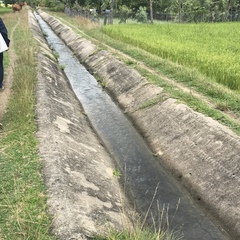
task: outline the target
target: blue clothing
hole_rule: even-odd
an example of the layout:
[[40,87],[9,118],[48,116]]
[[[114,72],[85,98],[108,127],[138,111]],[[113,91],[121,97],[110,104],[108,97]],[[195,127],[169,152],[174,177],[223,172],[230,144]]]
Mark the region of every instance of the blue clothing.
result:
[[[8,32],[6,27],[4,23],[0,17],[0,32],[2,35],[8,47],[9,47],[10,41],[8,38]],[[0,53],[0,88],[4,87],[3,86],[4,71],[3,62],[3,53],[4,52]]]
[[4,74],[3,59],[3,52],[1,52],[0,55],[0,90],[3,86],[3,82]]

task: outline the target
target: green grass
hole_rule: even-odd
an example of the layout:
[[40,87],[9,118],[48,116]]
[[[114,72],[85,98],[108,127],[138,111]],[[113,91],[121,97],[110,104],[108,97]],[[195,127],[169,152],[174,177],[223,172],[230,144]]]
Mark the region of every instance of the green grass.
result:
[[174,233],[162,232],[164,231],[155,232],[150,229],[146,228],[140,229],[142,228],[134,228],[134,230],[132,231],[115,231],[114,229],[110,230],[107,234],[107,236],[101,236],[93,238],[90,239],[97,240],[177,240],[184,239],[180,236],[174,235]]
[[[171,225],[171,221],[168,215],[168,207],[164,206],[158,208],[158,214],[159,218],[157,224],[154,220],[150,227],[146,222],[147,217],[150,213],[150,209],[155,198],[158,187],[157,185],[151,202],[147,211],[144,217],[139,217],[130,223],[128,219],[123,220],[123,229],[118,231],[112,227],[108,227],[105,232],[91,238],[95,240],[179,240],[184,239],[184,235],[181,231],[181,229],[174,229]],[[178,211],[180,200],[176,206],[176,211]],[[124,206],[122,210],[124,215],[125,213]]]
[[12,8],[10,7],[6,7],[2,4],[0,7],[0,16],[2,17],[4,14],[12,12]]
[[[35,98],[36,68],[35,56],[36,46],[28,25],[28,16],[27,11],[22,11],[17,14],[7,14],[2,17],[9,31],[9,36],[19,20],[19,24],[13,33],[13,44],[9,46],[14,48],[18,58],[15,64],[12,89],[7,111],[4,116],[1,122],[4,127],[0,134],[0,177],[1,181],[0,188],[0,239],[12,240],[15,239],[30,239],[34,240],[47,239],[53,239],[49,234],[50,225],[51,223],[47,211],[45,191],[41,173],[41,166],[38,153],[38,143],[35,136],[37,129],[35,119]],[[4,66],[7,67],[6,61]]]

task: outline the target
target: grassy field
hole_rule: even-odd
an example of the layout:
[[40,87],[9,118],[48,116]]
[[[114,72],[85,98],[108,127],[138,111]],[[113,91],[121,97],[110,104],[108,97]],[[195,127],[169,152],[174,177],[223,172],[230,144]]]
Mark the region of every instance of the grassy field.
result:
[[[9,37],[12,33],[12,36],[10,48],[14,48],[17,58],[14,69],[12,89],[7,111],[1,121],[4,128],[0,132],[0,217],[0,239],[9,240],[18,239],[41,240],[54,239],[49,235],[50,221],[46,208],[46,204],[45,187],[43,183],[41,172],[41,166],[38,153],[38,144],[35,134],[37,130],[35,119],[35,98],[36,68],[35,55],[36,45],[28,25],[28,16],[27,11],[22,11],[16,14],[10,13],[1,15],[9,31]],[[9,51],[4,54],[5,59],[4,64],[6,68],[10,64]]]

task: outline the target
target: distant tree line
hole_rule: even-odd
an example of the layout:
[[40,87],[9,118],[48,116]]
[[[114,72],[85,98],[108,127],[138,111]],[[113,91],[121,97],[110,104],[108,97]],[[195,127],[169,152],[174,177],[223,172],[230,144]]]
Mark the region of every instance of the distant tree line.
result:
[[[110,19],[114,15],[122,18],[122,22],[125,22],[128,17],[139,17],[139,21],[149,21],[153,22],[154,19],[182,22],[211,22],[232,21],[236,21],[240,20],[240,0],[29,0],[29,3],[42,4],[53,7],[61,4],[71,9],[73,8],[86,11],[92,9],[96,9],[96,14],[104,14],[106,9],[110,9]],[[8,2],[12,0],[4,0]]]

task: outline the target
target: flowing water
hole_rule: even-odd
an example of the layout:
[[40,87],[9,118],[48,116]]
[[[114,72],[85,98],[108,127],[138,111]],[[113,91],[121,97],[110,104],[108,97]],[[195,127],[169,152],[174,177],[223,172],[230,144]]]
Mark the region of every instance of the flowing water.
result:
[[183,239],[196,240],[217,240],[228,239],[210,219],[194,203],[185,191],[179,187],[177,183],[164,169],[155,158],[143,139],[135,129],[131,123],[112,100],[101,87],[96,80],[79,62],[72,52],[41,18],[38,14],[34,13],[43,32],[46,33],[46,38],[50,47],[59,55],[59,64],[65,66],[64,71],[70,83],[75,94],[81,103],[95,130],[104,143],[109,152],[111,153],[120,169],[124,171],[123,183],[126,189],[126,193],[130,198],[138,211],[145,215],[150,206],[151,212],[147,218],[148,223],[153,224],[152,219],[157,226],[161,218],[161,210],[165,209],[165,221],[167,216],[170,228],[181,231],[184,235]]

